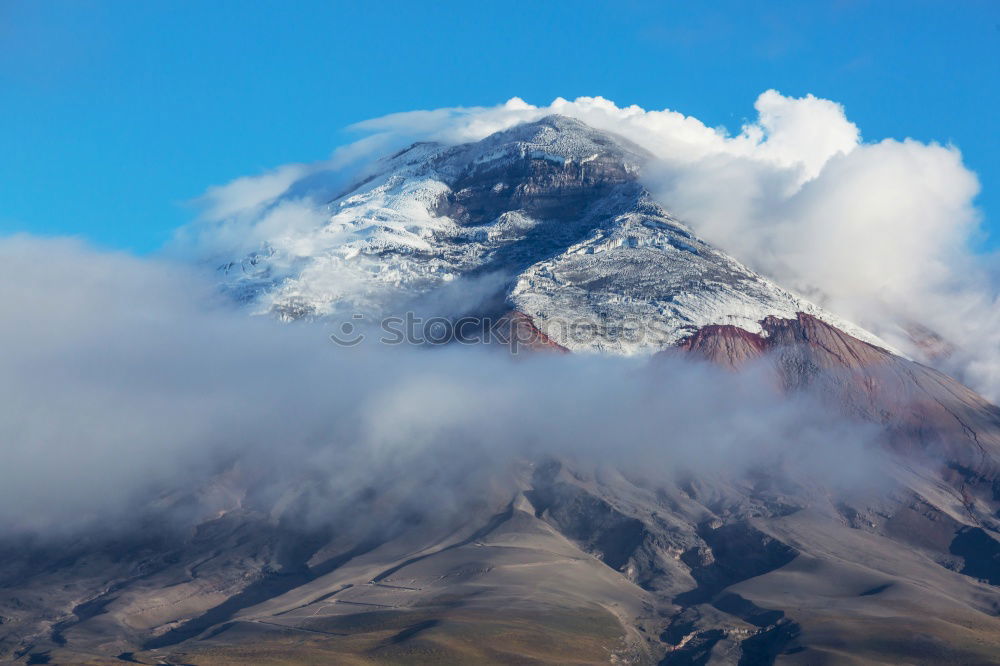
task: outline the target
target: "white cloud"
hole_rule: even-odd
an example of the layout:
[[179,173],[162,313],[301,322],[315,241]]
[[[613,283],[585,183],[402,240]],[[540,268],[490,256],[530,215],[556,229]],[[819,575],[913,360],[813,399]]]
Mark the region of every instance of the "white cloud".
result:
[[[438,514],[469,497],[481,497],[483,479],[495,479],[519,459],[541,455],[570,456],[587,465],[609,464],[645,472],[662,482],[680,467],[721,475],[779,459],[815,479],[836,484],[861,478],[872,466],[873,427],[852,423],[801,396],[794,398],[761,389],[761,381],[701,364],[667,360],[650,373],[632,359],[542,355],[518,361],[494,348],[335,347],[317,325],[282,325],[267,318],[254,318],[221,302],[212,286],[181,266],[90,250],[78,243],[21,237],[0,240],[0,297],[8,311],[0,321],[0,441],[4,442],[0,479],[0,538],[16,532],[64,533],[99,525],[103,534],[130,528],[135,515],[175,504],[167,515],[186,522],[240,506],[269,512],[299,505],[294,494],[312,492],[312,509],[326,520],[368,486],[375,485],[388,506],[397,501]],[[729,405],[722,416],[713,407],[720,403]]]
[[769,161],[786,168],[801,169],[803,181],[816,177],[826,162],[836,155],[849,153],[857,147],[860,136],[858,128],[846,119],[843,107],[839,104],[810,95],[797,99],[784,96],[774,90],[768,90],[759,96],[755,104],[759,116],[757,122],[745,125],[741,136],[736,140],[743,143],[746,155],[756,160]]
[[291,185],[313,170],[309,165],[299,164],[288,164],[256,176],[240,177],[224,185],[210,187],[199,201],[204,210],[204,216],[211,219],[225,218],[240,213],[257,209],[271,202],[288,190]]

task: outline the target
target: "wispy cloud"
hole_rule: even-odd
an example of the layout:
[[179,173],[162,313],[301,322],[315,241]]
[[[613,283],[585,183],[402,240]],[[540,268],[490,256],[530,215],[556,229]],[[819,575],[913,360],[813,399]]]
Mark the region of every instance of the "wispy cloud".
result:
[[482,492],[481,482],[501,476],[520,460],[549,455],[573,457],[583,466],[608,464],[665,479],[682,469],[708,474],[739,473],[754,466],[789,465],[818,482],[838,484],[863,478],[870,466],[875,429],[848,421],[805,396],[793,398],[768,391],[758,376],[730,374],[707,365],[668,360],[652,369],[633,359],[541,356],[515,362],[500,349],[338,348],[314,325],[281,325],[269,319],[248,317],[219,300],[211,283],[177,265],[90,250],[79,243],[21,237],[0,241],[0,294],[9,312],[0,323],[0,437],[4,442],[4,464],[0,466],[0,533],[64,534],[100,525],[102,530],[128,529],[133,518],[155,511],[179,521],[199,520],[238,507],[268,512],[301,510],[300,494],[312,497],[302,520],[326,520],[374,484],[387,499],[420,511],[456,506]]

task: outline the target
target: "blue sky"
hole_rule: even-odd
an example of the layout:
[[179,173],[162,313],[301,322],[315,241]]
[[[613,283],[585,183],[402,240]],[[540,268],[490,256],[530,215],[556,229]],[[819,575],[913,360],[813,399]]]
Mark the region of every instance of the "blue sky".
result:
[[1000,102],[1000,3],[994,0],[775,2],[385,2],[153,1],[0,1],[0,233],[76,234],[106,247],[152,252],[195,213],[188,202],[208,186],[289,162],[319,160],[353,136],[342,129],[353,122],[398,111],[461,105],[493,105],[517,95],[534,104],[546,104],[557,96],[602,95],[624,105],[674,109],[735,131],[750,117],[757,94],[771,87],[795,97],[810,93],[842,103],[867,140],[905,136],[956,143],[984,186],[978,201],[991,236],[983,245],[1000,249],[1000,137],[994,121]]

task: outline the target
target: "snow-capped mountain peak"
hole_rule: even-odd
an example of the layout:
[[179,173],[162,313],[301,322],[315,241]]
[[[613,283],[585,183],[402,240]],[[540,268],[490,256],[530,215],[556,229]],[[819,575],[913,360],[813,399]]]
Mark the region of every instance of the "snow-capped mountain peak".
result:
[[413,300],[445,287],[461,293],[462,281],[491,276],[499,293],[487,300],[526,314],[544,334],[567,349],[649,354],[672,345],[710,324],[729,324],[763,335],[761,323],[766,317],[793,318],[802,311],[876,345],[887,346],[875,337],[774,284],[706,243],[652,199],[639,180],[649,153],[625,139],[558,115],[503,130],[480,141],[454,146],[420,142],[375,164],[366,178],[322,206],[322,224],[309,231],[270,239],[260,251],[225,265],[227,289],[260,312],[270,312],[285,318],[340,316],[358,312],[373,316],[396,312]]

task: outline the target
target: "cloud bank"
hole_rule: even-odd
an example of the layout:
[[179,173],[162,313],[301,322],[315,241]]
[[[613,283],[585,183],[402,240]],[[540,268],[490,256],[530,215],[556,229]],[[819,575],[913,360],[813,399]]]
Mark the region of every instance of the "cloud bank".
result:
[[648,189],[671,211],[703,237],[779,283],[865,327],[912,356],[954,374],[995,401],[1000,399],[1000,301],[995,257],[979,255],[973,248],[984,233],[973,201],[980,185],[955,146],[904,139],[866,142],[841,105],[809,95],[795,99],[769,89],[755,101],[757,116],[733,135],[675,111],[622,107],[602,97],[557,99],[547,106],[534,106],[516,98],[496,107],[453,108],[399,113],[359,123],[353,128],[369,136],[335,152],[329,161],[303,167],[300,179],[290,178],[290,167],[209,190],[205,197],[205,216],[189,233],[189,241],[207,254],[251,250],[269,239],[294,237],[296,231],[321,225],[327,217],[322,204],[350,179],[362,176],[365,162],[418,140],[453,144],[477,140],[494,132],[553,113],[564,114],[632,140],[656,155],[644,176]]
[[668,360],[653,370],[637,359],[542,355],[514,360],[501,348],[336,347],[319,324],[285,324],[248,316],[218,298],[213,284],[183,266],[92,250],[75,242],[17,237],[0,240],[0,294],[10,313],[0,321],[0,438],[4,443],[4,461],[0,468],[0,534],[70,534],[98,525],[103,533],[126,529],[153,510],[185,525],[241,506],[277,515],[311,493],[309,520],[328,520],[370,487],[415,511],[438,511],[482,495],[489,483],[520,460],[565,455],[593,467],[607,463],[662,481],[682,470],[718,475],[780,465],[799,470],[798,481],[839,484],[861,480],[872,467],[877,430],[853,423],[808,398],[769,392],[759,376],[731,374],[704,364]]

